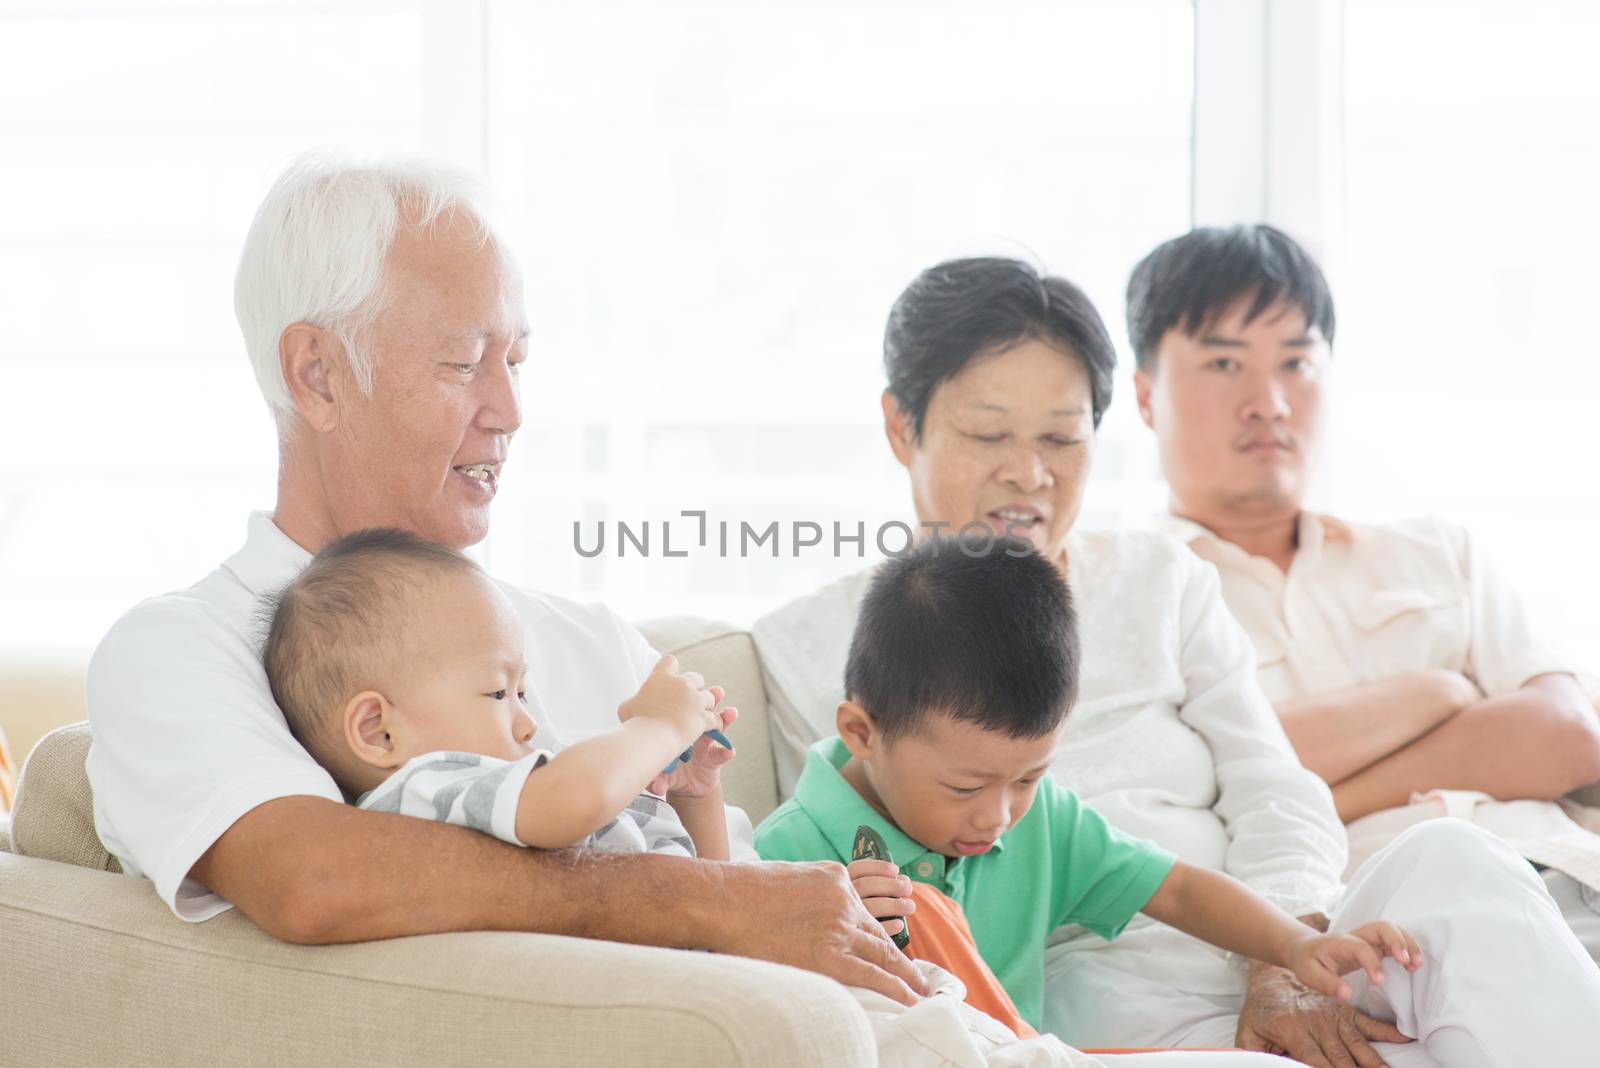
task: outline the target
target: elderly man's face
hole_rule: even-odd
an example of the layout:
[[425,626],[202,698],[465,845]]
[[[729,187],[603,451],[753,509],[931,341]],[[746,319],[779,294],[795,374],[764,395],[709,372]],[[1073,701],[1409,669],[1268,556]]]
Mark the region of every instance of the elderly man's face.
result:
[[337,434],[326,459],[334,469],[324,476],[337,498],[330,503],[343,529],[382,525],[398,526],[457,549],[480,541],[487,534],[489,513],[512,436],[521,424],[517,366],[525,359],[527,330],[516,266],[492,243],[480,245],[447,216],[425,229],[403,228],[390,251],[387,280],[389,300],[367,339],[376,372],[371,396],[343,389]]
[[1329,357],[1327,344],[1298,307],[1280,303],[1246,324],[1249,300],[1241,301],[1192,338],[1173,328],[1162,338],[1153,372],[1136,371],[1136,388],[1142,419],[1157,433],[1161,466],[1179,510],[1185,514],[1262,513],[1300,508],[1322,429],[1323,380]]

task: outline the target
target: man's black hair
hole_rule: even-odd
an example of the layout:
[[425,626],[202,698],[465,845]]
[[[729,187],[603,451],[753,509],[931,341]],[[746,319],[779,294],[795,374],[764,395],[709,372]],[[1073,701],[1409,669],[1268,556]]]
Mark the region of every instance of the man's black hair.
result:
[[1062,277],[1044,275],[1028,264],[1012,258],[983,257],[950,260],[926,269],[911,282],[895,302],[886,325],[883,348],[889,392],[910,417],[914,436],[920,438],[930,400],[937,386],[958,374],[973,358],[999,351],[1026,340],[1039,340],[1057,347],[1084,365],[1091,384],[1093,424],[1096,428],[1111,400],[1116,358],[1113,342],[1099,314],[1082,290]]
[[932,538],[879,568],[863,601],[849,653],[845,679],[848,696],[866,710],[886,738],[918,730],[928,717],[942,713],[1018,739],[1038,738],[1058,728],[1076,698],[1080,647],[1071,597],[1061,573],[1020,538],[994,538],[986,552],[971,554],[972,539]]
[[1162,338],[1174,327],[1190,338],[1200,334],[1238,301],[1249,300],[1244,321],[1250,322],[1282,301],[1298,308],[1331,346],[1335,330],[1334,304],[1324,274],[1306,250],[1281,230],[1262,224],[1216,228],[1198,228],[1158,246],[1135,267],[1128,282],[1126,306],[1129,335],[1140,370],[1152,371]]

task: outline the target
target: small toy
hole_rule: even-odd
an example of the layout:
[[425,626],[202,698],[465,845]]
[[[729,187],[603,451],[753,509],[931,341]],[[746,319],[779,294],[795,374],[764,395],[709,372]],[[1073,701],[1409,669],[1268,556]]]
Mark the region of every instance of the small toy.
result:
[[[690,762],[693,754],[693,746],[685,750],[662,771],[661,775],[670,775],[680,763],[686,764]],[[704,732],[704,736],[709,737],[722,746],[732,751],[734,747],[726,735],[720,730],[713,729]]]
[[[878,860],[894,863],[891,853],[884,839],[875,829],[868,825],[858,825],[852,849],[852,861],[865,859]],[[890,937],[895,945],[903,950],[909,945],[911,938],[908,919],[901,917],[902,929]]]

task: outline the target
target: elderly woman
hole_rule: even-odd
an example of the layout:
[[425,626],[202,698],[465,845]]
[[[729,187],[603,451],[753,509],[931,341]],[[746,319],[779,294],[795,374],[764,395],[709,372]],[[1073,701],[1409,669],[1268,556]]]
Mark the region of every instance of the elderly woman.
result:
[[[1057,931],[1046,959],[1045,1026],[1075,1045],[1239,1046],[1288,1053],[1308,1063],[1379,1064],[1374,1042],[1390,1064],[1569,1063],[1572,1049],[1596,1047],[1600,1024],[1577,1036],[1561,1016],[1583,1017],[1600,996],[1600,975],[1554,916],[1541,886],[1515,855],[1474,828],[1444,824],[1414,829],[1342,887],[1346,842],[1326,785],[1300,765],[1255,677],[1254,651],[1221,600],[1216,572],[1176,542],[1148,533],[1075,531],[1100,419],[1110,401],[1115,353],[1099,315],[1077,287],[1010,259],[980,258],[943,263],[918,276],[891,310],[884,347],[888,385],[881,400],[889,445],[909,474],[914,511],[925,532],[976,524],[1025,537],[1059,566],[1073,588],[1082,632],[1081,696],[1051,770],[1122,830],[1154,840],[1190,863],[1226,871],[1310,924],[1348,926],[1380,915],[1415,930],[1434,966],[1357,993],[1362,1013],[1315,996],[1278,969],[1254,967],[1148,919],[1137,921],[1113,944],[1070,926]],[[753,630],[767,675],[780,779],[791,792],[810,744],[831,735],[852,624],[868,578],[861,573],[797,601],[758,621]],[[1511,1015],[1507,995],[1518,989],[1543,995]],[[1529,1013],[1563,1031],[1530,1037]],[[1506,973],[1507,959],[1527,961],[1520,986]]]

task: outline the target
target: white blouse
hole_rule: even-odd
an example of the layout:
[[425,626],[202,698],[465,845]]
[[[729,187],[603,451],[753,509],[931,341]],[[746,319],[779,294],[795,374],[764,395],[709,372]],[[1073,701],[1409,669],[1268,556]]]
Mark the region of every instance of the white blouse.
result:
[[[1138,531],[1073,531],[1068,540],[1068,574],[1078,618],[1082,653],[1079,698],[1053,762],[1053,774],[1120,829],[1157,842],[1189,863],[1229,872],[1293,915],[1329,912],[1341,894],[1347,842],[1325,783],[1301,766],[1255,677],[1255,657],[1248,639],[1222,603],[1216,570],[1169,537]],[[780,790],[791,795],[809,745],[833,732],[853,623],[870,578],[870,570],[843,579],[759,619],[752,630],[766,678]]]

